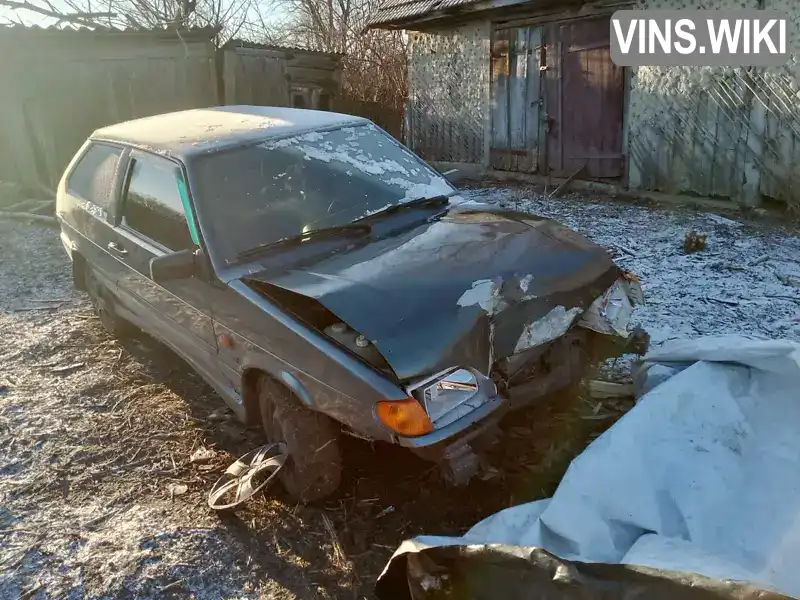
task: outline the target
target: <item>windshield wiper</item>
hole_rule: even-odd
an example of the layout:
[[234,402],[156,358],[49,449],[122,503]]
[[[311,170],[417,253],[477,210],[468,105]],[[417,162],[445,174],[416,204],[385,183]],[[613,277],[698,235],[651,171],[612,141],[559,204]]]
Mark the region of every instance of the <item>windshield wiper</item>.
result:
[[366,219],[370,219],[401,211],[406,209],[443,205],[449,201],[450,195],[440,195],[432,197],[422,197],[406,202],[390,206],[371,214],[356,220],[356,223]]
[[237,257],[241,259],[251,257],[264,251],[265,250],[279,247],[294,246],[312,239],[318,239],[333,238],[341,236],[356,234],[366,234],[370,233],[372,228],[369,223],[352,222],[347,224],[336,226],[323,228],[312,230],[270,242],[258,245],[238,253]]

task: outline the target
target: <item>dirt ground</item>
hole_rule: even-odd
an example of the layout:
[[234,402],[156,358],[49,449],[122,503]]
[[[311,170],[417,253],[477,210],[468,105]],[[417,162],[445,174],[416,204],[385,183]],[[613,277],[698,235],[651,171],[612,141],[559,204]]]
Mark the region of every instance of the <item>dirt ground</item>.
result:
[[[345,478],[336,496],[316,506],[296,506],[275,486],[233,515],[217,515],[206,506],[207,490],[233,460],[261,443],[259,431],[243,429],[210,388],[173,354],[144,336],[120,342],[108,337],[82,294],[73,292],[68,264],[55,229],[0,220],[0,505],[0,598],[371,598],[374,581],[400,541],[418,534],[459,534],[484,517],[502,508],[551,495],[571,459],[630,407],[630,402],[595,402],[578,388],[512,417],[505,423],[506,439],[492,456],[488,476],[463,488],[446,488],[432,467],[395,448],[348,438],[344,441]],[[788,231],[723,221],[690,211],[660,211],[612,201],[574,197],[556,201],[543,200],[538,191],[495,188],[471,192],[476,198],[550,214],[597,239],[641,275],[650,304],[636,315],[643,325],[656,331],[655,339],[720,332],[761,334],[800,339],[800,279],[794,280],[800,240]],[[709,250],[693,255],[681,253],[682,232],[695,225],[709,230]],[[218,453],[208,465],[191,464],[188,457],[201,446]],[[341,553],[323,521],[330,518]]]

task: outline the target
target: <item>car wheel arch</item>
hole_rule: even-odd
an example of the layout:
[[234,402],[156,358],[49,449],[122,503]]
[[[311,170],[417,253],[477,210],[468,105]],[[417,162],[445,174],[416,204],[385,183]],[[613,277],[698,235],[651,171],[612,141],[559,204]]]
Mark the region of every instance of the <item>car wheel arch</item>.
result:
[[85,281],[86,276],[87,262],[81,253],[76,250],[73,250],[72,255],[72,270],[73,286],[80,291],[87,292],[88,290]]
[[275,385],[281,386],[289,390],[298,402],[313,410],[310,394],[300,381],[290,373],[284,371],[277,376],[259,367],[251,367],[245,369],[242,374],[242,399],[245,409],[246,421],[248,425],[257,425],[261,423],[261,418],[259,400],[259,380],[265,378]]

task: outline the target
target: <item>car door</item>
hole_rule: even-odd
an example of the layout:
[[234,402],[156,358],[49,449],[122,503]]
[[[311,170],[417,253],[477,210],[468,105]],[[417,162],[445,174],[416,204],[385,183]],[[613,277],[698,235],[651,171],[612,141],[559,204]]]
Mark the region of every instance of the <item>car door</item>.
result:
[[149,266],[152,258],[180,250],[195,248],[179,186],[184,182],[180,164],[165,158],[136,150],[132,150],[128,162],[117,217],[116,238],[108,247],[126,267],[120,274],[117,283],[121,299],[130,312],[129,317],[147,332],[165,342],[186,359],[214,385],[220,376],[216,363],[217,348],[208,300],[210,283],[197,277],[186,278],[158,284],[151,280]]

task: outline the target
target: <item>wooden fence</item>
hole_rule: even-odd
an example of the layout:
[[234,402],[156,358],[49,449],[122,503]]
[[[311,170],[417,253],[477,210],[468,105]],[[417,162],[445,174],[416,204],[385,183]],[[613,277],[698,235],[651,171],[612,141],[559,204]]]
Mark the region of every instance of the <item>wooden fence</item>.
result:
[[200,29],[185,31],[109,32],[71,31],[16,27],[0,27],[0,52],[4,58],[0,71],[0,179],[32,185],[42,183],[54,187],[69,160],[92,131],[107,124],[158,113],[218,104],[213,45],[214,30]]
[[0,87],[0,181],[17,182],[29,187],[43,185],[54,188],[71,157],[94,130],[108,124],[160,113],[225,104],[247,104],[336,110],[369,118],[400,139],[402,133],[402,116],[375,104],[339,98],[342,73],[341,56],[327,53],[233,42],[218,51],[214,45],[215,29],[123,31],[66,30],[0,26]]

